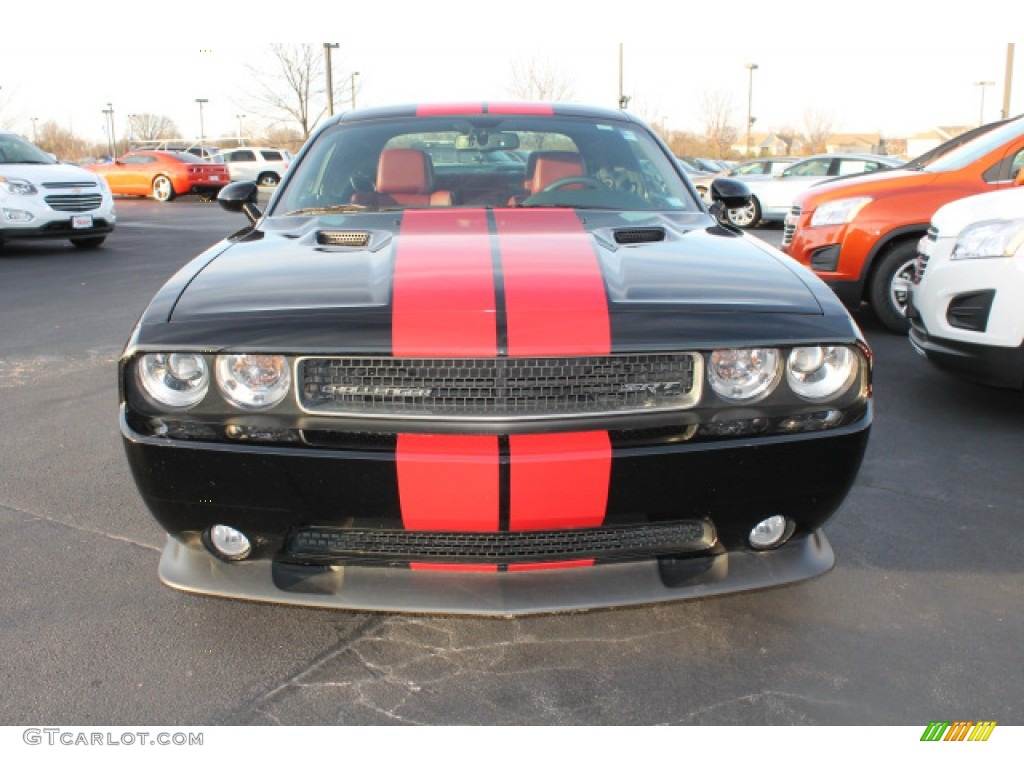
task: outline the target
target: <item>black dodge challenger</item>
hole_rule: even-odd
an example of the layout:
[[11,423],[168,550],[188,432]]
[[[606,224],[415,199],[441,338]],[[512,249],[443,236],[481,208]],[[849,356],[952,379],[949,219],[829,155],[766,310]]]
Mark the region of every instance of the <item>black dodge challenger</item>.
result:
[[170,535],[159,566],[165,584],[192,592],[304,605],[395,611],[500,614],[559,611],[706,596],[788,583],[827,572],[835,559],[821,527],[841,504],[859,469],[872,421],[870,351],[848,313],[824,284],[793,260],[721,222],[721,209],[745,203],[746,187],[732,180],[717,181],[708,211],[664,144],[643,123],[623,112],[566,105],[489,103],[363,109],[330,119],[308,142],[263,212],[250,182],[224,188],[220,205],[248,216],[248,226],[196,257],[158,292],[128,341],[120,366],[121,428],[133,476],[149,509]]

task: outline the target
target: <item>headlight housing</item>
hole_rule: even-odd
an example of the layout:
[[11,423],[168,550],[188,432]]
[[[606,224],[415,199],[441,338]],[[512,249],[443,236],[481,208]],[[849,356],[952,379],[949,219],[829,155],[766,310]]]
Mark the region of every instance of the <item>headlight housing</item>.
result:
[[959,260],[1006,257],[1011,257],[1020,252],[1024,241],[1024,218],[1007,220],[993,220],[975,223],[965,228],[960,234],[955,244],[950,259]]
[[153,353],[144,355],[139,359],[137,368],[140,384],[149,397],[161,406],[173,409],[185,409],[193,407],[203,400],[208,390],[210,381],[209,368],[203,356],[195,353]]
[[707,373],[708,380],[715,392],[724,399],[733,402],[753,402],[767,396],[775,387],[779,379],[779,353],[777,349],[763,348],[752,349],[725,349],[715,350],[711,353]]
[[788,385],[800,397],[811,402],[821,402],[832,399],[846,390],[854,380],[858,372],[858,357],[850,348],[843,346],[811,346],[793,348],[788,357],[786,368],[786,377]]
[[845,224],[853,220],[862,208],[873,201],[872,197],[865,196],[839,200],[823,204],[816,209],[811,217],[810,226],[815,227],[831,226]]
[[0,176],[0,186],[10,194],[21,195],[33,195],[38,193],[38,189],[33,184],[27,180],[18,178],[4,177]]
[[287,358],[280,355],[251,354],[218,355],[216,363],[216,378],[220,391],[229,402],[241,408],[258,410],[272,407],[282,401],[290,391],[291,375]]

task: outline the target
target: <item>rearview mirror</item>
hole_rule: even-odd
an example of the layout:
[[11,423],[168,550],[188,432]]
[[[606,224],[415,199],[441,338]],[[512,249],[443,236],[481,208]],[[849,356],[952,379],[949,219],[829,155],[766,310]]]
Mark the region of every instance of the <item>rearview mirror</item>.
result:
[[505,132],[490,133],[484,130],[477,130],[467,134],[462,134],[455,137],[455,149],[479,149],[483,150],[506,149],[518,149],[520,145],[518,134]]

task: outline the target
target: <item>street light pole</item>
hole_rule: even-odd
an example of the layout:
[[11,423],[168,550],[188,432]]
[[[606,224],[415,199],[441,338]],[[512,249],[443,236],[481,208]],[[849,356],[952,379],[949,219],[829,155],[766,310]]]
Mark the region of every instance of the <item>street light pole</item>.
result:
[[994,86],[994,81],[977,81],[973,84],[980,87],[981,91],[980,105],[979,122],[979,126],[983,124],[984,120],[984,110],[985,88],[988,86]]
[[33,143],[38,145],[37,132],[37,125],[38,117],[33,117],[29,119],[32,121],[33,131]]
[[246,115],[242,114],[237,114],[236,117],[238,121],[238,133],[237,140],[238,146],[245,146],[242,138],[242,122]]
[[351,75],[351,107],[354,111],[356,107],[356,91],[355,78],[361,73],[357,71],[353,71]]
[[199,147],[200,151],[199,155],[202,159],[205,149],[205,133],[204,124],[203,105],[209,102],[207,98],[196,98],[195,100],[199,106],[200,128],[200,143]]
[[331,50],[341,47],[338,43],[324,43],[326,74],[328,105],[328,116],[334,116],[333,74],[331,56]]
[[631,97],[624,94],[623,89],[623,44],[619,43],[619,89],[618,105],[620,110],[626,110]]
[[105,116],[105,127],[108,138],[108,149],[109,155],[112,161],[115,159],[114,138],[113,131],[113,113],[112,104],[108,102],[107,109],[101,110]]
[[749,158],[751,154],[751,130],[755,119],[752,114],[752,94],[753,72],[760,67],[755,63],[747,63],[743,66],[749,70],[748,99],[748,109],[746,139],[746,154]]

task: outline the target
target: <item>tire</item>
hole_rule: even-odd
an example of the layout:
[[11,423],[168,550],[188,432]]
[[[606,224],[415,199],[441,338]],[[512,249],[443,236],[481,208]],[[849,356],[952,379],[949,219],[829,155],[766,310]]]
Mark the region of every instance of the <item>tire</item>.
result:
[[909,286],[916,270],[916,242],[908,241],[895,246],[887,252],[875,270],[869,288],[869,300],[876,315],[886,329],[893,333],[904,334],[908,332],[910,325],[906,315],[909,298]]
[[172,182],[165,176],[158,176],[153,179],[152,186],[152,192],[154,199],[160,202],[168,202],[174,199],[175,193]]
[[279,182],[279,177],[274,173],[270,172],[266,172],[259,175],[257,182],[259,186],[275,187]]
[[760,205],[756,197],[751,197],[750,204],[746,207],[726,210],[726,218],[733,225],[742,229],[752,229],[758,224],[761,218],[761,210]]
[[102,245],[105,240],[105,236],[97,236],[99,237],[80,238],[71,240],[72,244],[77,247],[83,249],[95,249]]

